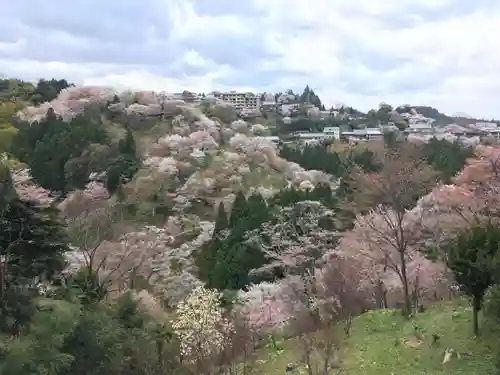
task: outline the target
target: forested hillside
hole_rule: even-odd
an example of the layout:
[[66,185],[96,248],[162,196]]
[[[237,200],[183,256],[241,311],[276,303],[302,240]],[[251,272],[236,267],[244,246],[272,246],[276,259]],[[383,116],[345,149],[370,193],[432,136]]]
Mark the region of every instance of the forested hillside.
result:
[[[335,143],[328,146],[276,145],[266,138],[269,128],[241,120],[232,106],[212,98],[195,105],[172,99],[161,93],[119,91],[100,87],[75,87],[62,80],[41,80],[36,86],[15,80],[0,81],[1,212],[0,279],[0,374],[27,375],[268,373],[274,369],[266,365],[286,350],[293,354],[293,364],[286,363],[278,372],[334,373],[343,369],[356,370],[353,359],[364,354],[350,338],[352,318],[364,313],[358,321],[390,311],[401,327],[432,317],[426,307],[460,304],[462,330],[467,322],[471,335],[496,330],[499,298],[497,284],[500,235],[498,224],[498,162],[500,147],[494,144],[471,147],[436,139],[424,144],[412,144],[396,137],[354,145]],[[441,347],[431,330],[418,339],[441,353],[464,348],[448,339]],[[494,368],[492,356],[484,359],[486,374]],[[354,328],[355,340],[364,340],[359,325]],[[468,349],[483,353],[484,347],[469,345]]]

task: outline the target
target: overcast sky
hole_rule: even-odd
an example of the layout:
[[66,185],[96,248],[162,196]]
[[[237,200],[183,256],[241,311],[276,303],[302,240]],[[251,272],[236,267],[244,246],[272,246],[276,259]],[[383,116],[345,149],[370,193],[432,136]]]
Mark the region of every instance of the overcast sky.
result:
[[490,0],[176,0],[72,0],[16,1],[0,0],[0,74],[28,79],[63,78],[80,83],[131,87],[135,89],[211,91],[215,90],[281,91],[290,88],[298,90],[309,84],[327,104],[345,103],[365,110],[383,101],[396,105],[408,103],[433,106],[448,113],[465,112],[475,116],[500,117],[500,0]]

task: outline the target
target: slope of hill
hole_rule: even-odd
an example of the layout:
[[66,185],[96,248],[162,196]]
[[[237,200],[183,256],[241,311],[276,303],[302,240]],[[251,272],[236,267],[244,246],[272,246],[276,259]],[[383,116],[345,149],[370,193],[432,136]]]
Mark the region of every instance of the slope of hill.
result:
[[[275,144],[260,136],[267,130],[261,125],[252,125],[235,117],[233,108],[216,101],[208,102],[195,106],[151,92],[134,93],[128,92],[118,93],[108,88],[90,87],[81,88],[71,87],[61,91],[58,97],[51,102],[23,109],[19,114],[19,128],[30,135],[34,128],[25,123],[50,121],[51,112],[70,125],[66,132],[89,124],[97,135],[103,128],[110,140],[101,134],[75,155],[68,149],[68,160],[63,161],[65,177],[71,169],[78,175],[83,164],[93,179],[85,188],[72,190],[59,206],[71,227],[88,220],[89,206],[96,226],[104,226],[109,221],[117,234],[105,240],[100,248],[103,257],[108,255],[112,262],[122,262],[125,255],[137,268],[138,274],[149,279],[150,287],[160,294],[171,294],[167,297],[175,301],[184,296],[197,282],[194,270],[194,254],[205,242],[210,241],[220,202],[229,212],[237,191],[243,191],[247,196],[257,193],[267,199],[288,185],[301,189],[309,189],[319,184],[329,184],[334,190],[338,179],[319,171],[307,170],[278,156]],[[119,189],[108,197],[104,185],[113,165],[108,165],[116,156],[129,131],[134,135],[141,162],[138,169],[124,179]],[[40,154],[40,158],[54,151],[60,159],[65,142],[55,152],[54,146]],[[75,245],[86,243],[82,238],[74,238]],[[75,236],[82,236],[82,230],[74,229]],[[148,247],[144,247],[144,237],[151,241]],[[180,262],[182,270],[172,271]],[[58,127],[66,127],[61,122]]]
[[[356,375],[385,375],[389,374],[410,375],[436,375],[440,374],[475,375],[492,375],[497,373],[495,365],[494,333],[485,329],[484,336],[477,338],[471,336],[471,326],[472,312],[465,300],[455,300],[437,304],[412,320],[408,321],[403,318],[398,310],[377,310],[366,313],[353,320],[350,336],[344,344],[343,367],[341,374]],[[261,351],[261,374],[270,375],[282,374],[287,367],[293,365],[296,369],[289,374],[307,373],[300,363],[303,353],[300,343],[295,338],[281,343],[282,348],[278,353],[267,350]],[[460,354],[460,358],[453,356],[448,363],[443,363],[446,351],[454,350]],[[440,338],[433,344],[433,334]],[[334,369],[331,374],[337,374]]]

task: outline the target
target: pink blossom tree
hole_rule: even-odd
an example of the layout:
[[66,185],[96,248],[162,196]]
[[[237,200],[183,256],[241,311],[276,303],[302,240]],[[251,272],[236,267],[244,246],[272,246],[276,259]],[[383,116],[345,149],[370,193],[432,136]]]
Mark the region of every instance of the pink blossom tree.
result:
[[[375,269],[382,267],[382,271],[389,269],[397,275],[403,289],[404,312],[407,317],[410,313],[411,309],[410,291],[408,273],[408,263],[416,254],[416,250],[422,239],[422,221],[423,211],[419,210],[412,211],[419,197],[428,193],[436,183],[436,175],[414,147],[398,148],[393,149],[385,148],[379,152],[379,158],[381,162],[380,172],[369,174],[359,170],[351,175],[350,183],[353,193],[354,209],[358,214],[353,232],[347,236],[361,245],[359,249],[352,249],[370,260],[371,266],[378,265]],[[367,215],[359,215],[359,213],[368,211]]]

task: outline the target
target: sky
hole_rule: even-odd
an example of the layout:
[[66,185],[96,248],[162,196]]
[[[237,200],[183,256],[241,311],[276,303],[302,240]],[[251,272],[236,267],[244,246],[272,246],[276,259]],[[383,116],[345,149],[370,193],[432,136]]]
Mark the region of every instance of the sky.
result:
[[41,2],[0,0],[0,75],[31,80],[53,77],[87,85],[102,85],[141,90],[209,92],[215,90],[240,90],[257,92],[294,90],[301,91],[308,84],[328,106],[342,103],[365,111],[383,102],[393,104],[431,105],[446,113],[464,112],[475,117],[500,118],[500,0],[490,0],[195,0],[45,0]]

